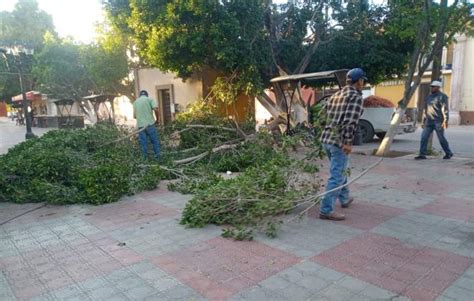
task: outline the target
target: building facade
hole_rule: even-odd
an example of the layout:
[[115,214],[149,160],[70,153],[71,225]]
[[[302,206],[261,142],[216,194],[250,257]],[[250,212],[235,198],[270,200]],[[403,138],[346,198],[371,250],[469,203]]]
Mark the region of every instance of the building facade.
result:
[[[443,51],[442,63],[443,67],[441,78],[442,84],[442,91],[449,96],[450,116],[450,123],[454,125],[470,125],[474,124],[474,86],[473,82],[474,76],[474,38],[470,37],[461,36],[457,38],[457,43],[452,44]],[[395,104],[402,98],[404,90],[404,80],[391,80],[372,87],[371,94],[389,99]],[[416,107],[420,108],[423,107],[425,98],[430,92],[431,71],[427,71],[423,76],[421,83],[419,87],[413,96],[408,106],[412,108]],[[419,110],[419,120],[421,120],[421,110]]]

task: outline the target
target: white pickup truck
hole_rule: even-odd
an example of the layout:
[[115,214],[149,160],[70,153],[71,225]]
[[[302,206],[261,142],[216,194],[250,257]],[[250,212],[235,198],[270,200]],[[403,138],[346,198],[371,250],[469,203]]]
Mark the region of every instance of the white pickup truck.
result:
[[[393,114],[395,113],[395,108],[369,108],[365,107],[359,122],[359,130],[361,133],[363,143],[371,142],[375,134],[380,140],[384,137],[390,126]],[[411,133],[416,131],[416,109],[410,107],[406,112],[398,129],[397,134]]]
[[[307,107],[306,109],[308,122],[311,123],[314,117],[312,113],[312,105],[310,99],[307,100],[303,99],[301,91],[297,93],[298,87],[330,87],[330,91],[334,93],[345,85],[348,69],[335,70],[311,73],[287,75],[274,78],[270,81],[273,85],[275,89],[279,89],[282,95],[286,108],[289,108],[286,113],[287,117],[285,120],[290,120],[290,114],[297,110],[291,106],[296,98],[299,102],[305,102]],[[368,102],[364,107],[364,112],[360,120],[358,129],[361,134],[362,142],[371,142],[375,135],[380,138],[384,137],[390,126],[392,117],[395,112],[395,108],[379,107],[370,107]],[[414,132],[416,129],[416,118],[417,114],[416,109],[407,109],[398,130],[398,134]],[[315,102],[324,104],[332,94],[326,95],[325,92],[323,96]],[[290,127],[290,122],[288,121],[286,125],[287,131]]]

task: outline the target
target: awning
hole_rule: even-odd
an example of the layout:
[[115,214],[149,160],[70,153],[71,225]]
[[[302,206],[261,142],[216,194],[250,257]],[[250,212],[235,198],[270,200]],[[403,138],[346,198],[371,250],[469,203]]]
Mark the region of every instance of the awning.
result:
[[[34,91],[29,91],[25,93],[28,101],[37,101],[42,99],[41,94],[40,92]],[[23,98],[22,94],[20,94],[13,97],[12,96],[12,101],[15,102],[20,102],[24,99]]]
[[336,84],[340,87],[345,86],[345,78],[347,73],[350,69],[341,69],[335,70],[321,72],[298,74],[277,77],[270,80],[271,83],[276,83],[280,84],[289,83],[295,83],[300,82],[304,85],[310,84],[314,84],[320,86],[331,84],[333,85]]

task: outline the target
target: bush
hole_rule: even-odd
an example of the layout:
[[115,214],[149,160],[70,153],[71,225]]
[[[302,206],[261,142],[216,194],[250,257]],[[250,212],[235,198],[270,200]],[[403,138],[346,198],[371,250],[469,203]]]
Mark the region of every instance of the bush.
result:
[[109,142],[118,140],[128,134],[127,130],[111,124],[99,124],[93,127],[77,130],[56,130],[48,132],[40,138],[31,139],[12,148],[6,155],[0,156],[0,201],[9,201],[18,203],[33,202],[45,202],[57,204],[86,203],[99,204],[117,201],[122,195],[134,193],[142,190],[155,188],[160,178],[159,166],[146,166],[137,152],[138,148],[135,144],[125,140],[114,143]]

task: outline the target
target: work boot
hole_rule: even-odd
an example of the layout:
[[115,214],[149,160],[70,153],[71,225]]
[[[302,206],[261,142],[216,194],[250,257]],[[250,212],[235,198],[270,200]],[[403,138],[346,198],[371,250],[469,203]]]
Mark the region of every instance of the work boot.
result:
[[324,219],[328,220],[339,221],[345,220],[345,215],[339,213],[333,212],[330,214],[324,214],[320,213],[320,219]]
[[414,158],[416,160],[423,160],[427,159],[427,157],[422,155],[420,155]]

